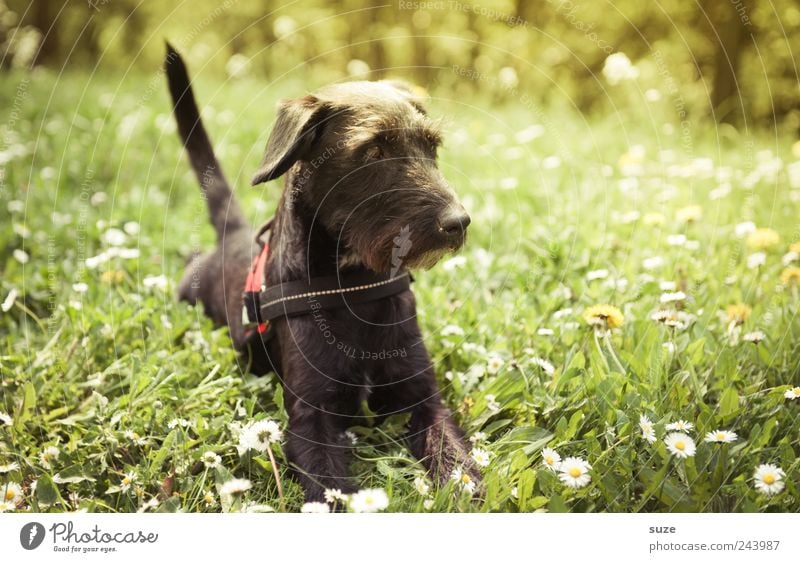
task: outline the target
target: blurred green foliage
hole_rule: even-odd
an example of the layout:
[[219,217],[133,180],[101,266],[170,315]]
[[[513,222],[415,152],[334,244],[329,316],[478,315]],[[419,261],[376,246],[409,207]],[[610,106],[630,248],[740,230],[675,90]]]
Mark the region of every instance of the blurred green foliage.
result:
[[480,91],[498,103],[526,95],[545,107],[559,105],[587,112],[614,109],[602,71],[607,55],[623,51],[633,62],[641,74],[630,94],[634,102],[645,103],[645,92],[656,85],[678,114],[685,111],[690,119],[710,117],[744,127],[779,124],[795,130],[800,124],[798,76],[792,45],[800,45],[800,7],[795,0],[734,0],[702,1],[666,0],[656,3],[622,0],[594,2],[571,0],[394,1],[369,5],[358,1],[299,0],[291,2],[247,2],[240,0],[197,0],[181,3],[125,0],[42,0],[28,4],[22,0],[0,0],[0,40],[4,52],[0,67],[42,65],[56,71],[157,72],[166,38],[187,54],[193,68],[218,75],[253,75],[272,81],[295,79],[307,90],[352,74],[372,78],[400,76],[452,98]]

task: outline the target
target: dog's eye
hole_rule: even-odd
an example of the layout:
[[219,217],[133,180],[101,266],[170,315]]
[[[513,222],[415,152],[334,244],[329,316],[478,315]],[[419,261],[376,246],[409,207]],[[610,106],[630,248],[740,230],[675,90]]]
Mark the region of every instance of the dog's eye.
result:
[[367,158],[375,160],[379,159],[383,157],[383,151],[381,147],[376,145],[371,147],[367,149],[366,154]]

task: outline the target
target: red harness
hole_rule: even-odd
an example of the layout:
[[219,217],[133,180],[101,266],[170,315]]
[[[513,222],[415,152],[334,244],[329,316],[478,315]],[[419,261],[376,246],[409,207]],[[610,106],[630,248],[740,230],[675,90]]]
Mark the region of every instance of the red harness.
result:
[[[246,301],[248,292],[249,293],[258,295],[266,289],[264,285],[265,274],[265,267],[269,250],[269,245],[265,242],[259,255],[254,258],[246,279],[244,291]],[[264,334],[267,330],[269,326],[269,321],[262,319],[257,325],[257,330],[259,334]],[[246,319],[248,315],[247,303],[243,308],[243,317]]]

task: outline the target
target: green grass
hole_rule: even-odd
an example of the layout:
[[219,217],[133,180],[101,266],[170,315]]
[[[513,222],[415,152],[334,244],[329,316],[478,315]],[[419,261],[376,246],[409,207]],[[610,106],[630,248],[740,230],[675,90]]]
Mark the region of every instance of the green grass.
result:
[[[798,285],[781,283],[782,258],[800,237],[800,178],[790,182],[791,142],[768,132],[747,136],[697,121],[685,136],[667,98],[649,108],[626,107],[624,92],[614,92],[621,109],[587,120],[566,108],[539,109],[524,101],[497,109],[485,100],[434,100],[431,113],[448,116],[441,166],[474,216],[464,262],[451,261],[415,275],[420,318],[446,401],[469,434],[484,431],[491,458],[480,499],[457,494],[451,485],[420,496],[413,483],[423,470],[402,444],[405,420],[400,416],[379,427],[353,427],[357,440],[352,472],[362,486],[386,489],[392,511],[800,511],[799,400],[787,400],[783,393],[800,383],[800,333]],[[13,419],[0,427],[0,482],[21,484],[23,497],[17,508],[38,511],[213,511],[258,506],[296,512],[303,502],[300,488],[287,477],[282,447],[273,448],[286,497],[281,502],[268,456],[237,453],[237,426],[266,417],[287,425],[277,378],[243,374],[224,329],[215,329],[199,310],[175,301],[174,289],[190,251],[214,243],[203,202],[173,129],[162,77],[61,77],[41,72],[4,80],[0,89],[4,181],[0,194],[0,301],[15,289],[19,296],[8,311],[0,313],[0,409]],[[254,223],[270,218],[280,192],[279,182],[251,189],[247,180],[258,163],[277,98],[302,93],[308,85],[288,84],[274,91],[247,80],[197,86],[199,102],[216,108],[206,118],[221,159]],[[577,491],[567,488],[540,461],[543,446],[590,462],[591,483]],[[139,249],[139,258],[116,257],[92,270],[85,261],[106,249],[105,232],[132,222],[139,224],[139,234],[126,234],[123,247]],[[781,241],[765,249],[765,264],[751,269],[746,262],[755,251],[734,230],[744,220],[776,230]],[[692,422],[697,455],[683,461],[672,457],[664,445],[665,424],[681,419]],[[694,318],[686,329],[669,328],[651,319],[664,292],[682,290],[688,298],[676,305]],[[613,304],[625,314],[624,324],[605,339],[584,321],[583,311],[599,302]],[[761,463],[774,463],[785,471],[785,490],[769,498],[753,488],[752,472]],[[254,486],[240,501],[220,503],[219,486],[231,477],[249,478]],[[719,428],[737,431],[739,440],[723,447],[702,442],[706,432]],[[740,327],[726,317],[726,306],[743,302],[753,311]],[[638,426],[641,414],[652,419],[658,440],[648,444]],[[517,132],[541,122],[543,135],[518,143]],[[683,222],[678,210],[699,204],[703,217]],[[221,467],[208,470],[200,459],[209,450],[221,456]],[[60,452],[47,469],[39,456],[51,445]],[[168,288],[144,285],[145,279],[164,274]],[[767,335],[759,345],[742,340],[754,329]],[[137,478],[129,490],[121,491],[122,478],[132,470]],[[634,179],[623,175],[632,163],[641,167]],[[217,504],[205,505],[205,492],[212,492]]]

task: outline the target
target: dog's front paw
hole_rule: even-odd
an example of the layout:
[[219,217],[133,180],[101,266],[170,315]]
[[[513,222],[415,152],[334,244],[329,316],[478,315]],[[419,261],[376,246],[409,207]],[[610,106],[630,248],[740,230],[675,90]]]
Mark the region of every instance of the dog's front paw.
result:
[[469,445],[465,442],[462,430],[448,417],[441,419],[435,423],[430,425],[424,435],[424,446],[422,458],[433,480],[442,487],[452,480],[456,480],[458,484],[473,491],[481,484],[481,474],[478,467],[472,457]]

